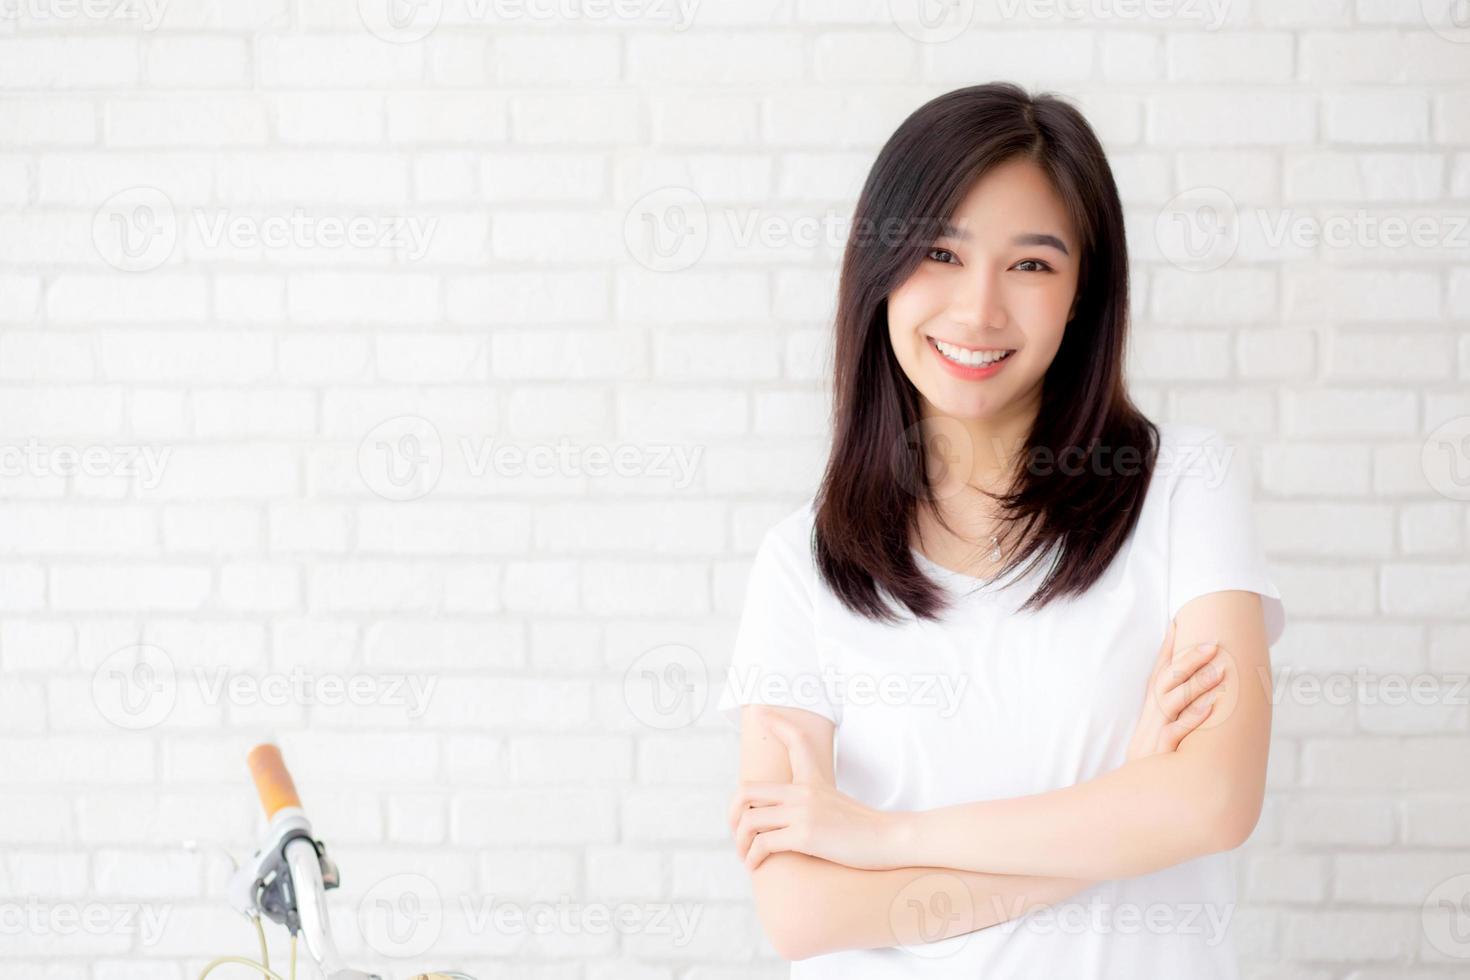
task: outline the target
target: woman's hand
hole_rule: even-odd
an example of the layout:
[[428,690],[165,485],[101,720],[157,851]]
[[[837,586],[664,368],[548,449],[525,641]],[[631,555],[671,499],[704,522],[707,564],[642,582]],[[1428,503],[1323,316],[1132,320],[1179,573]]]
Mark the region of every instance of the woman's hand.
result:
[[1184,737],[1198,727],[1210,716],[1226,666],[1216,643],[1203,644],[1174,654],[1175,623],[1171,620],[1149,680],[1148,692],[1127,753],[1127,761],[1175,750]]
[[796,727],[781,719],[773,719],[767,726],[787,748],[793,776],[792,783],[742,782],[730,806],[729,823],[737,845],[737,851],[748,870],[754,871],[770,854],[782,851],[796,851],[857,869],[880,870],[903,866],[894,857],[903,814],[875,810],[838,791],[830,775],[818,763],[816,750]]

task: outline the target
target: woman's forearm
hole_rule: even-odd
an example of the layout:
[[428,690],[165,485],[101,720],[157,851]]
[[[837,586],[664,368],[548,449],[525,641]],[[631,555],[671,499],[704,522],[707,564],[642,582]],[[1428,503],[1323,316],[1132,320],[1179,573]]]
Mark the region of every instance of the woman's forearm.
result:
[[877,871],[855,869],[790,851],[770,857],[753,876],[757,909],[768,937],[782,957],[791,960],[845,950],[921,945],[951,938],[1015,919],[1034,907],[1059,902],[1094,883],[1088,880],[984,873],[937,867],[914,867]]
[[1263,789],[1200,765],[1178,753],[1144,757],[1083,783],[1031,796],[975,802],[905,814],[898,822],[895,864],[931,865],[1012,875],[1035,875],[1105,880],[1149,873],[1199,856],[1236,847],[1248,836],[1258,817]]

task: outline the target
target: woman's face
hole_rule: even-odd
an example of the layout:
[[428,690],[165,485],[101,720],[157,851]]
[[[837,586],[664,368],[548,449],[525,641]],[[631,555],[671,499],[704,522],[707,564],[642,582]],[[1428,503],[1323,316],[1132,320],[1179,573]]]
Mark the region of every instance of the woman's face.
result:
[[1073,306],[1078,278],[1079,245],[1063,202],[1041,169],[1029,159],[1015,158],[991,169],[974,184],[918,267],[888,298],[889,339],[901,367],[934,412],[963,420],[995,420],[1030,409],[1039,395],[1041,380],[1058,349]]

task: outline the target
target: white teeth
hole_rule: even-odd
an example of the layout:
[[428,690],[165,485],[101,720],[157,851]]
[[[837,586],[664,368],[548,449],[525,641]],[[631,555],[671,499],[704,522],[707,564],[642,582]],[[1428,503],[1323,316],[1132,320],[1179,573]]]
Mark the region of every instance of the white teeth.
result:
[[1009,355],[1012,351],[979,351],[955,346],[935,339],[935,345],[945,357],[961,365],[974,367],[986,365],[1000,360]]

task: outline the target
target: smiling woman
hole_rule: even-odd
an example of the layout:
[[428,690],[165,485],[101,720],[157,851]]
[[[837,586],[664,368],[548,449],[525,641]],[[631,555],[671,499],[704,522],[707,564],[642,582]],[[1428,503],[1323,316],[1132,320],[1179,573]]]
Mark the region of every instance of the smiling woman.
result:
[[[906,235],[851,238],[844,259],[836,326],[834,443],[820,491],[767,533],[756,556],[721,710],[742,726],[742,782],[731,805],[731,828],[770,938],[799,976],[1235,977],[1228,925],[1234,902],[1229,852],[1251,833],[1261,808],[1270,724],[1269,646],[1284,630],[1284,609],[1253,532],[1246,475],[1231,446],[1213,429],[1149,422],[1130,401],[1123,380],[1128,278],[1121,207],[1104,153],[1084,119],[1067,103],[998,83],[950,92],[913,113],[880,152],[857,207],[857,228],[906,228]],[[1074,929],[1039,913],[1051,905]]]

